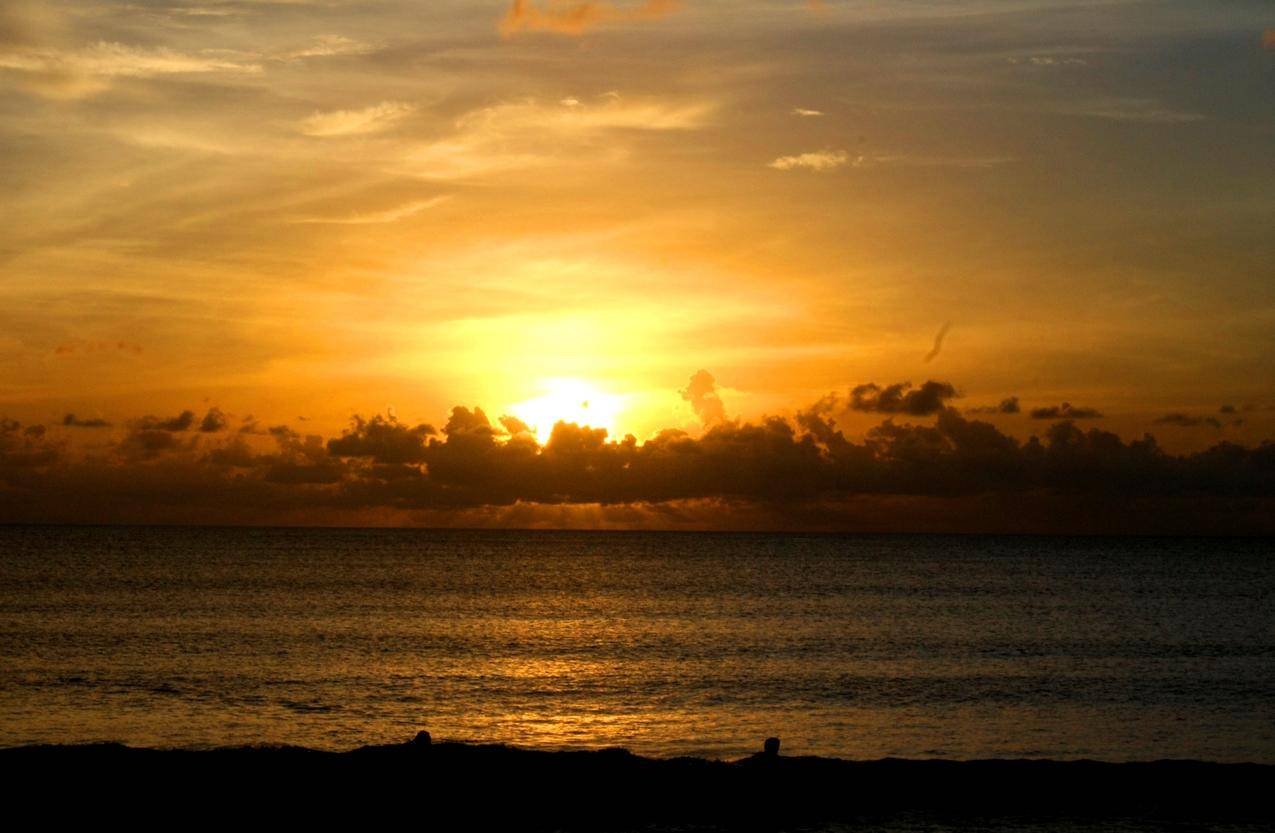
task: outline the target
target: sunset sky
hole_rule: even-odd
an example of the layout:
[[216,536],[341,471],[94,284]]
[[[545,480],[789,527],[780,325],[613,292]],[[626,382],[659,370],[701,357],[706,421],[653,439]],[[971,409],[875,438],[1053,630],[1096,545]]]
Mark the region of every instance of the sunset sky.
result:
[[[0,416],[11,421],[8,489],[31,489],[43,447],[59,459],[204,461],[231,447],[266,454],[287,430],[324,448],[359,416],[443,429],[454,406],[482,407],[499,438],[527,434],[542,446],[559,419],[646,441],[671,428],[696,438],[715,425],[794,418],[817,401],[855,443],[883,420],[929,426],[941,407],[988,423],[1020,443],[1065,419],[1133,441],[1150,432],[1172,454],[1196,453],[1225,440],[1253,447],[1275,434],[1275,8],[1259,2],[698,0],[597,3],[498,0],[10,2],[0,15]],[[937,408],[874,405],[867,384],[915,392],[934,379]],[[181,435],[173,446],[129,456],[146,430]],[[195,423],[158,427],[189,409]]]

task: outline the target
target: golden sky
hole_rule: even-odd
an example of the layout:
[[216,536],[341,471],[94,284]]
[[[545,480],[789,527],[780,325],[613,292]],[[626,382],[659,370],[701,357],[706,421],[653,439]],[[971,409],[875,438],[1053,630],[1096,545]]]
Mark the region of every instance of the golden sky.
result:
[[[1166,448],[1193,453],[1223,440],[1255,445],[1275,428],[1275,69],[1270,3],[1017,0],[882,2],[775,0],[460,1],[217,0],[9,2],[0,11],[0,414],[79,446],[119,449],[140,419],[217,408],[233,427],[287,425],[299,435],[338,436],[353,415],[392,414],[406,425],[442,425],[455,404],[520,418],[542,444],[559,418],[646,440],[671,427],[696,436],[711,423],[684,392],[703,368],[725,420],[791,417],[833,391],[847,403],[858,384],[950,383],[946,404],[1022,441],[1068,416],[1132,440],[1151,430]],[[858,439],[890,410],[843,407],[837,425]],[[1010,396],[1022,403],[1015,414],[995,411]]]

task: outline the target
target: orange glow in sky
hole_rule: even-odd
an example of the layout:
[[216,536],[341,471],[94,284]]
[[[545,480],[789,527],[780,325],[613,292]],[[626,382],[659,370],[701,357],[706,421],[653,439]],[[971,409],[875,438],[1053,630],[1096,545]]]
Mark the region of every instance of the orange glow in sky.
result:
[[[441,438],[453,407],[482,408],[503,443],[500,416],[519,418],[543,444],[558,420],[605,428],[610,439],[650,439],[796,415],[837,395],[836,427],[857,442],[884,419],[930,424],[949,407],[1023,443],[1061,418],[1180,452],[1259,442],[1275,434],[1275,180],[1269,10],[1258,3],[1082,3],[1071,0],[966,0],[946,3],[782,2],[470,3],[304,3],[134,4],[16,0],[0,16],[0,426],[15,424],[0,448],[27,468],[42,460],[132,459],[147,466],[180,458],[228,467],[255,449],[260,477],[332,484],[321,451],[359,416],[390,415],[421,437]],[[422,451],[373,452],[377,464],[423,466]],[[181,413],[222,416],[158,436]],[[881,401],[853,406],[851,390],[871,384]],[[685,393],[698,372],[713,383]]]
[[547,441],[556,422],[561,421],[607,430],[610,437],[617,437],[617,419],[624,413],[624,396],[607,393],[587,381],[571,378],[547,378],[537,383],[545,391],[542,395],[510,406],[509,411],[528,425],[541,444]]

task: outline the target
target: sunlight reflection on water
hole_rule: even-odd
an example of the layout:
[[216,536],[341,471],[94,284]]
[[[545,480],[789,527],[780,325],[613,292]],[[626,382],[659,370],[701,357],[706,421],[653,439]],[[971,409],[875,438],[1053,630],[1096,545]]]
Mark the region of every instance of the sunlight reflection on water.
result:
[[337,749],[402,740],[427,727],[438,737],[553,747],[625,746],[645,754],[735,757],[754,751],[763,736],[783,735],[786,752],[861,758],[1018,756],[1123,760],[1167,757],[1275,761],[1275,564],[1263,542],[1189,542],[936,537],[809,537],[582,533],[7,528],[0,531],[0,744],[108,740],[167,747],[279,742]]

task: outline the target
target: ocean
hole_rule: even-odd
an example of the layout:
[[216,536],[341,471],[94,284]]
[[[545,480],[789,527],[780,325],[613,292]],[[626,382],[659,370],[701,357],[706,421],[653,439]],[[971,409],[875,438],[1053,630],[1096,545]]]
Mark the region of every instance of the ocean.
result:
[[559,749],[621,746],[645,755],[736,758],[758,750],[764,737],[780,736],[784,753],[852,758],[1087,758],[1116,761],[1174,758],[1275,763],[1275,549],[1270,541],[930,536],[852,536],[613,532],[61,527],[0,527],[0,746],[113,740],[143,746],[200,748],[244,744],[292,744],[332,750],[405,741],[424,728],[437,738]]

